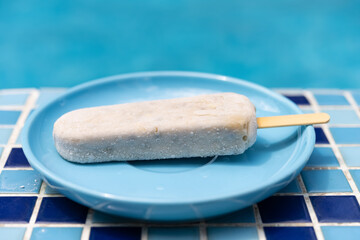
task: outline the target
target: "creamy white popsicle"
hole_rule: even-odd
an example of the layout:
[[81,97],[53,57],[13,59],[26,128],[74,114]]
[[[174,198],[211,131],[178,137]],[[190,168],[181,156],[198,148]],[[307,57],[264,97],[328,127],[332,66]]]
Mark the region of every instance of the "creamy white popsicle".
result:
[[204,157],[218,155],[229,155],[240,154],[255,143],[257,126],[255,108],[248,98],[242,95],[234,93],[217,93],[192,97],[131,103],[80,109],[64,114],[55,122],[53,133],[56,149],[62,157],[72,162],[85,163],[116,161],[140,160],[193,157]]

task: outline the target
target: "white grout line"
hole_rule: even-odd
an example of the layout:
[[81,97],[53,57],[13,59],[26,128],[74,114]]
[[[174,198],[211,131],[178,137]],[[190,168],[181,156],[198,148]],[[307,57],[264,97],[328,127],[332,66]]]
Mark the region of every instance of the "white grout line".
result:
[[352,110],[352,107],[349,105],[323,105],[321,106],[318,107],[323,111],[330,110]]
[[205,222],[201,222],[197,225],[199,225],[199,232],[200,240],[205,240],[209,239],[207,237],[207,226]]
[[[302,191],[307,208],[312,222],[314,226],[313,226],[317,239],[321,240],[325,239],[323,234],[316,214],[312,204],[308,193],[302,178],[299,174],[298,179],[299,185]],[[305,91],[305,95],[309,101],[315,112],[318,112],[318,109],[316,105],[316,101],[314,97],[311,92],[307,91]]]
[[42,200],[43,200],[43,195],[45,191],[46,185],[44,181],[43,181],[40,189],[39,194],[34,207],[29,223],[25,232],[23,240],[30,240],[33,229],[38,215]]
[[7,167],[2,170],[8,171],[11,170],[9,171],[23,170],[27,170],[29,171],[34,170],[33,168],[29,167]]
[[0,95],[11,95],[24,94],[28,94],[32,92],[32,91],[36,89],[33,88],[18,88],[14,89],[0,89]]
[[81,236],[81,240],[88,240],[90,237],[90,235],[92,220],[94,212],[90,207],[88,210],[88,211],[85,224],[83,227],[82,235]]
[[[148,228],[145,224],[143,227],[142,225],[141,232],[141,240],[148,240]],[[202,240],[201,237],[200,240]]]
[[4,125],[6,124],[0,124],[0,128],[13,128],[16,126],[14,125],[9,125],[11,124]]
[[[17,196],[22,196],[26,197],[33,196],[38,196],[38,193],[30,193],[22,192],[24,193],[17,192],[19,193],[0,193],[0,197],[4,197]],[[44,192],[43,196],[46,197],[66,197],[60,194],[45,194]]]
[[257,230],[258,234],[258,239],[261,240],[266,240],[265,232],[264,229],[263,224],[260,213],[259,209],[257,204],[254,204],[253,207],[253,209],[256,225]]
[[9,111],[7,110],[14,111],[22,111],[24,109],[24,105],[0,105],[0,110],[2,110]]
[[309,194],[308,194],[304,183],[300,174],[297,178],[300,187],[302,191],[302,194],[304,198],[310,217],[316,236],[318,240],[324,240],[324,237],[320,226],[314,209],[310,199]]
[[[194,227],[198,226],[198,223],[190,224],[184,224],[178,225],[180,224],[173,225],[165,224],[167,225],[161,224],[149,224],[145,225],[141,223],[93,223],[91,227],[144,227],[148,230],[148,227]],[[260,226],[269,227],[303,227],[308,226],[313,227],[313,223],[298,222],[282,222],[280,223],[264,223]],[[84,224],[74,223],[34,223],[34,227],[45,227],[64,228],[73,227],[80,228],[84,227]],[[208,227],[255,227],[258,225],[255,223],[209,223],[205,225]],[[329,223],[317,223],[321,226],[360,226],[360,222],[331,222]],[[29,225],[26,223],[0,223],[0,227],[26,227]]]

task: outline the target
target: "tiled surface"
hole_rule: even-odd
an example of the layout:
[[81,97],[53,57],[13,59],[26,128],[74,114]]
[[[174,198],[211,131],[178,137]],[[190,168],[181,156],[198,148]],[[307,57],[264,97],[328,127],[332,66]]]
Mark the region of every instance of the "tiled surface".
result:
[[301,175],[303,179],[306,188],[309,193],[314,193],[319,192],[317,193],[328,192],[352,192],[349,184],[345,177],[345,176],[341,170],[303,170]]
[[360,235],[360,226],[323,226],[322,229],[322,231],[326,240],[340,240],[338,239],[347,240],[358,240]]
[[12,90],[10,94],[5,91],[0,92],[0,109],[6,109],[5,113],[0,113],[0,236],[6,236],[10,239],[40,240],[45,239],[131,239],[192,239],[196,240],[239,239],[357,239],[360,234],[360,156],[360,118],[359,106],[360,96],[350,91],[302,90],[278,90],[298,105],[306,113],[323,111],[329,113],[333,118],[329,124],[316,126],[316,146],[313,153],[301,174],[287,186],[271,197],[255,205],[227,215],[197,223],[182,223],[176,224],[146,223],[102,213],[82,206],[64,197],[40,179],[38,174],[31,168],[22,150],[19,137],[25,118],[18,116],[28,116],[34,109],[47,103],[63,92],[63,89],[25,89],[18,92],[19,98],[15,98],[17,90]]
[[78,227],[35,227],[32,233],[31,240],[50,240],[48,239],[55,240],[78,240],[81,238],[82,228]]

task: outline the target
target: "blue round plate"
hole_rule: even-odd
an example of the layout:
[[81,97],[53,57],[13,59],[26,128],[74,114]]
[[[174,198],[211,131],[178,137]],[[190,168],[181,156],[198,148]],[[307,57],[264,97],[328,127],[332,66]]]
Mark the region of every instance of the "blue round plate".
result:
[[23,145],[24,151],[32,167],[41,173],[46,182],[63,194],[76,202],[107,213],[145,220],[160,221],[178,221],[197,220],[231,212],[253,204],[271,195],[285,186],[298,175],[308,159],[314,147],[315,139],[313,126],[275,128],[258,130],[257,142],[242,155],[208,158],[174,159],[155,161],[115,162],[96,164],[75,164],[62,159],[55,149],[52,134],[54,121],[65,113],[79,108],[139,101],[180,97],[219,92],[234,92],[247,95],[257,108],[257,117],[274,115],[295,114],[301,113],[300,109],[287,99],[265,88],[245,81],[223,76],[209,74],[185,72],[148,72],[115,76],[94,81],[73,88],[52,102],[35,112],[26,123],[23,136]]

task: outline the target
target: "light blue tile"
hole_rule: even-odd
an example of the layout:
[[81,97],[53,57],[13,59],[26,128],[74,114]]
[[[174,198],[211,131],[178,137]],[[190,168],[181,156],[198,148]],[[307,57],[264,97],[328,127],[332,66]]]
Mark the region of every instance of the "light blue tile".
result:
[[335,124],[358,124],[360,123],[360,119],[359,118],[353,110],[324,110],[321,112],[325,112],[329,114],[330,116],[330,122],[328,123]]
[[314,94],[315,97],[319,105],[349,105],[348,101],[346,99],[343,95],[337,95],[319,94]]
[[335,128],[330,128],[330,130],[336,143],[339,144],[355,144],[360,143],[360,128],[337,128],[333,127]]
[[148,229],[148,240],[199,240],[200,238],[199,229],[195,227],[177,227],[179,228],[173,227],[154,227]]
[[3,170],[0,175],[0,192],[5,193],[38,193],[42,182],[40,176],[36,171],[32,170]]
[[360,188],[360,170],[349,170],[358,188]]
[[97,211],[94,211],[93,217],[92,221],[95,223],[127,223],[137,221],[135,220],[131,220],[124,218],[108,214]]
[[40,89],[40,94],[35,106],[40,107],[46,104],[54,99],[66,91],[66,89],[60,88],[52,88],[46,89],[48,88],[42,88],[44,89]]
[[46,185],[45,192],[47,194],[59,194],[59,192],[55,189],[51,187],[48,185]]
[[12,227],[0,227],[0,239],[13,240],[22,240],[25,232],[26,228]]
[[301,110],[304,114],[313,113],[314,113],[314,110],[310,109],[301,109]]
[[338,239],[345,240],[358,240],[360,237],[360,227],[358,226],[322,226],[321,228],[324,236],[326,240],[340,240]]
[[207,227],[207,232],[208,240],[224,240],[222,239],[231,240],[245,239],[248,240],[256,240],[258,239],[258,235],[256,227],[209,227],[208,229]]
[[24,105],[29,95],[27,94],[0,94],[0,105]]
[[33,230],[31,237],[31,240],[50,240],[48,239],[55,240],[80,240],[82,232],[82,228],[74,227],[69,228],[61,227],[35,227]]
[[253,207],[251,206],[244,209],[237,211],[233,213],[222,216],[208,221],[210,223],[254,223],[255,221],[254,213],[253,211]]
[[11,128],[0,128],[0,144],[7,144],[8,141],[13,129]]
[[352,167],[359,167],[360,165],[360,147],[340,147],[339,149],[342,155],[347,166]]
[[309,160],[306,165],[306,166],[310,167],[327,166],[327,167],[334,166],[339,166],[339,164],[336,158],[332,149],[327,147],[315,147],[313,152],[309,159]]
[[0,159],[3,151],[3,148],[1,146],[0,149]]
[[352,191],[346,179],[346,178],[341,170],[305,170],[301,172],[304,183],[308,192],[312,193],[317,192],[350,192]]
[[356,102],[359,107],[360,105],[360,91],[355,91],[351,93],[353,94],[352,95]]
[[[21,139],[22,139],[23,129],[22,127],[19,134],[19,135],[16,141],[16,144],[22,144]],[[28,116],[27,115],[27,120],[31,115],[32,113],[33,115],[34,110],[31,110]]]
[[279,193],[301,193],[301,189],[297,180],[298,179],[294,179],[293,181],[289,183],[286,187],[279,191]]
[[7,125],[15,125],[21,113],[20,111],[1,110],[0,110],[0,124]]

